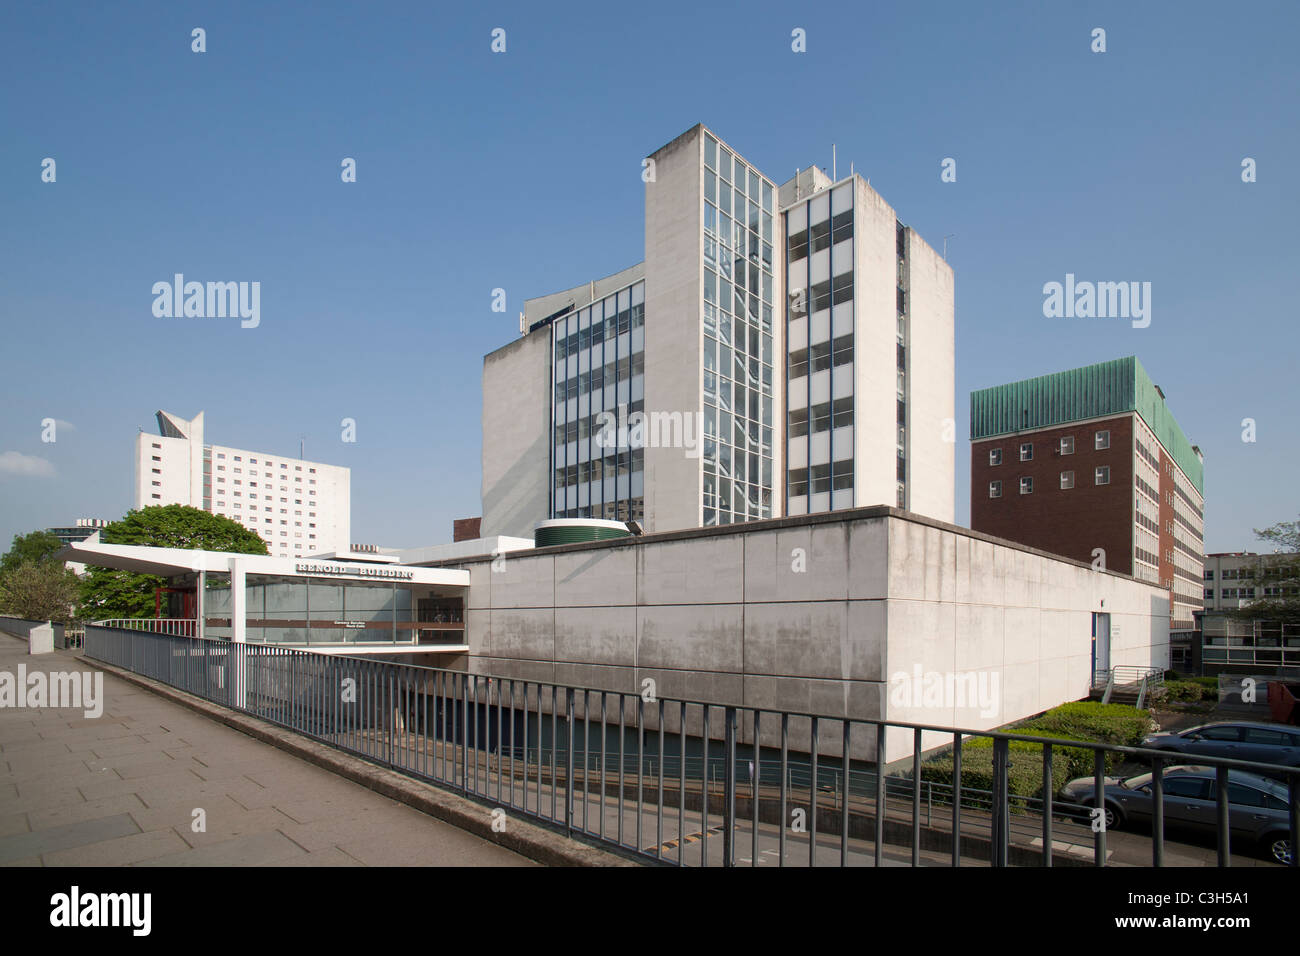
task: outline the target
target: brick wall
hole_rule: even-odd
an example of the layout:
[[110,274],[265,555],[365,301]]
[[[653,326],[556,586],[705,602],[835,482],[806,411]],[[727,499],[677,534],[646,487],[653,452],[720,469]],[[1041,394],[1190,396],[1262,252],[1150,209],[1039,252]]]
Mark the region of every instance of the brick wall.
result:
[[[1093,549],[1104,548],[1107,569],[1126,574],[1132,574],[1133,522],[1133,425],[1131,415],[1002,436],[972,443],[971,486],[971,528],[1080,561],[1093,562]],[[1093,438],[1099,430],[1110,430],[1110,448],[1096,451]],[[1096,466],[1110,466],[1110,484],[1096,485],[1094,479]],[[1060,437],[1074,437],[1074,455],[1058,454]],[[1064,491],[1059,484],[1061,471],[1074,471],[1074,487]],[[1020,444],[1033,443],[1033,460],[1020,462]],[[1019,487],[1021,477],[1033,478],[1033,492],[1022,496]],[[989,498],[989,483],[996,480],[1002,481],[1002,497]],[[989,450],[1002,449],[1002,465],[989,465]]]

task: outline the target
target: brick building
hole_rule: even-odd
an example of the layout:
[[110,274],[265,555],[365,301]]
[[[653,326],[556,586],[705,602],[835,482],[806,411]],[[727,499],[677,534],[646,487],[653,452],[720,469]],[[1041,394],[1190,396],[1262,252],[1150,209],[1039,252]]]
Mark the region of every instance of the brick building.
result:
[[1203,559],[1203,459],[1199,448],[1189,442],[1169,410],[1164,395],[1134,356],[976,391],[971,394],[971,528],[1074,559],[1105,564],[1108,569],[1162,585],[1171,591],[1171,630],[1188,632],[1194,628],[1193,612],[1202,607]]

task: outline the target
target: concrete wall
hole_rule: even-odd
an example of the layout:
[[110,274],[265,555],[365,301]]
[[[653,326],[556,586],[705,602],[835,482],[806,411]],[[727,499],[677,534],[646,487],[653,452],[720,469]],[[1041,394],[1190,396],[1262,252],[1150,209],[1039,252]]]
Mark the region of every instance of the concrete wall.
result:
[[908,509],[941,521],[953,522],[955,513],[955,389],[954,272],[941,256],[911,229],[906,230],[908,270],[908,314],[907,373],[909,381],[908,440]]
[[896,504],[897,475],[897,399],[896,382],[897,278],[896,213],[861,177],[855,177],[854,252],[855,256],[854,297],[855,448],[854,503],[859,507]]
[[551,336],[548,330],[539,330],[485,356],[483,371],[482,452],[482,509],[481,534],[485,537],[500,535],[530,538],[537,523],[549,517],[550,451],[553,435],[549,422],[551,403]]
[[[639,694],[650,677],[659,696],[843,717],[896,720],[980,729],[995,727],[1087,695],[1090,686],[1093,611],[1112,613],[1112,664],[1168,664],[1168,593],[1149,585],[890,508],[875,508],[652,536],[628,542],[568,546],[511,554],[495,572],[489,560],[466,561],[472,579],[466,604],[469,671]],[[974,675],[997,693],[977,701],[905,699],[903,679],[920,674]],[[840,752],[839,725],[826,721],[819,736],[822,754]],[[855,757],[874,759],[874,735],[861,727],[852,743]],[[890,739],[888,760],[908,753],[910,733]],[[791,723],[791,746],[808,743],[807,722]],[[769,716],[763,743],[779,746],[779,721]],[[700,733],[700,709],[688,714],[688,731]],[[667,730],[677,728],[675,707],[669,707]]]
[[[655,181],[645,183],[645,269],[646,281],[645,408],[648,413],[663,412],[695,415],[702,410],[702,278],[703,128],[697,125],[654,153]],[[644,524],[648,530],[663,531],[700,526],[702,518],[702,459],[688,457],[682,448],[650,448],[645,449],[644,496]]]

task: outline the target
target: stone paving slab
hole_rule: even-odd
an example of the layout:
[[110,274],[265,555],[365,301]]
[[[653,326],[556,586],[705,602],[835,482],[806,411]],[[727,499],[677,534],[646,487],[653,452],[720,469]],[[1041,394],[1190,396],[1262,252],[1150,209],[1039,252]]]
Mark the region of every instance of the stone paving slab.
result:
[[[0,866],[317,866],[418,865],[514,866],[535,864],[513,852],[246,735],[111,674],[104,675],[104,715],[90,720],[77,710],[0,709]],[[31,659],[24,642],[0,634],[0,669],[16,675],[19,662],[46,671],[90,671],[97,667],[65,651]],[[192,832],[193,809],[206,812],[206,832]]]

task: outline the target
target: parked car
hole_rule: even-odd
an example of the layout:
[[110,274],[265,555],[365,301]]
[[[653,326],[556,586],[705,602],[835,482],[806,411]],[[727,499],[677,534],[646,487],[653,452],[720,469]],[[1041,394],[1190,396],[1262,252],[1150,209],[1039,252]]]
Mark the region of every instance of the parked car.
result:
[[[1142,742],[1143,747],[1193,756],[1223,757],[1277,764],[1288,767],[1300,767],[1300,730],[1286,725],[1250,722],[1219,722],[1199,726],[1177,733],[1159,733],[1147,736]],[[1286,774],[1279,774],[1277,779],[1285,779]]]
[[[1254,841],[1263,853],[1280,863],[1289,863],[1292,850],[1287,787],[1267,777],[1243,771],[1230,770],[1228,786],[1229,826],[1233,838]],[[1217,831],[1217,790],[1216,771],[1213,767],[1180,765],[1168,768],[1163,772],[1164,816],[1167,826],[1213,833]],[[1151,788],[1153,774],[1148,772],[1124,778],[1106,777],[1103,785],[1104,817],[1107,830],[1118,829],[1134,822],[1150,823],[1153,804]],[[1060,800],[1089,808],[1095,805],[1095,783],[1092,777],[1071,780],[1061,791]]]

